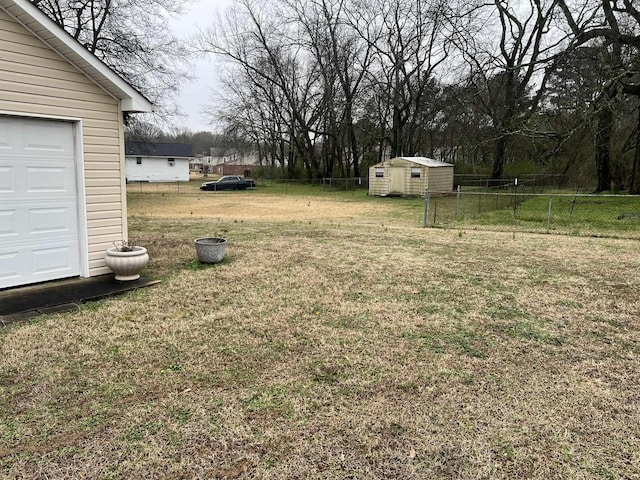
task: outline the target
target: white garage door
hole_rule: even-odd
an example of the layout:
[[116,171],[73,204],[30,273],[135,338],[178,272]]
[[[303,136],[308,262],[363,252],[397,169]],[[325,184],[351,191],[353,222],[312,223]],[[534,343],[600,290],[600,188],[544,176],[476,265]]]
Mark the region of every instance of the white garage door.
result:
[[15,286],[79,275],[80,271],[76,169],[75,162],[73,125],[67,122],[0,116],[0,288]]

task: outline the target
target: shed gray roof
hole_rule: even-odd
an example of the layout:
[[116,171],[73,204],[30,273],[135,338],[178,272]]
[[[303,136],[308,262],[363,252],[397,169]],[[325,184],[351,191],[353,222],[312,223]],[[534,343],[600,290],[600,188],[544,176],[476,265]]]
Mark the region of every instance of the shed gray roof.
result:
[[454,165],[449,163],[443,162],[433,159],[425,157],[395,157],[401,159],[429,167],[453,167]]
[[125,156],[132,156],[165,157],[193,157],[192,146],[188,144],[176,143],[141,142],[126,142],[125,147]]

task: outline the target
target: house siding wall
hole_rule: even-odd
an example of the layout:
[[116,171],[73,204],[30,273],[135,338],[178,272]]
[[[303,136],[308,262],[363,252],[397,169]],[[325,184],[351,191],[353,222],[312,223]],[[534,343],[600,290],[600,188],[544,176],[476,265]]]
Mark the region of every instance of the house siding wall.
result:
[[142,164],[138,165],[135,156],[126,156],[126,175],[127,181],[162,182],[189,181],[189,159],[177,157],[174,160],[174,166],[169,166],[167,157],[141,157]]
[[8,114],[81,119],[83,151],[89,263],[89,275],[97,275],[110,272],[104,261],[104,252],[113,242],[126,237],[126,191],[123,187],[124,152],[122,118],[119,101],[112,97],[0,9],[0,110]]
[[236,165],[225,164],[213,166],[211,172],[220,175],[237,175],[244,176],[247,171],[249,172],[249,176],[251,175],[251,171],[252,165],[247,164],[241,165]]

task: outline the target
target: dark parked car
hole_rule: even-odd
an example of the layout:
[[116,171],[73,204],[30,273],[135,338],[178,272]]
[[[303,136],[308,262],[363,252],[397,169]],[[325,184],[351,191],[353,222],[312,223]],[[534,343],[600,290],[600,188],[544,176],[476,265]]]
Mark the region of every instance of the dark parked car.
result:
[[217,180],[210,182],[206,182],[201,185],[200,190],[207,191],[232,190],[242,190],[250,188],[255,188],[255,183],[252,179],[247,179],[241,176],[224,176]]

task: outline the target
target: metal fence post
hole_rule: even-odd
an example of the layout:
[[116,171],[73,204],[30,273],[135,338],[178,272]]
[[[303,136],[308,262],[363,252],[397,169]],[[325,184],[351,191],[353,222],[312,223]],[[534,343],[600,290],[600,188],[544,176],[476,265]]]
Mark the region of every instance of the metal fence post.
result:
[[429,188],[425,189],[425,205],[424,216],[423,225],[424,227],[428,227],[429,217],[429,205],[430,201]]
[[517,176],[514,180],[514,185],[513,204],[513,214],[515,218],[517,215],[517,197],[518,183]]
[[459,184],[457,187],[456,201],[455,218],[456,221],[459,220],[459,211],[460,203],[461,191],[461,187]]
[[551,224],[552,208],[552,196],[549,196],[548,208],[547,227],[547,233],[551,232],[550,231]]

